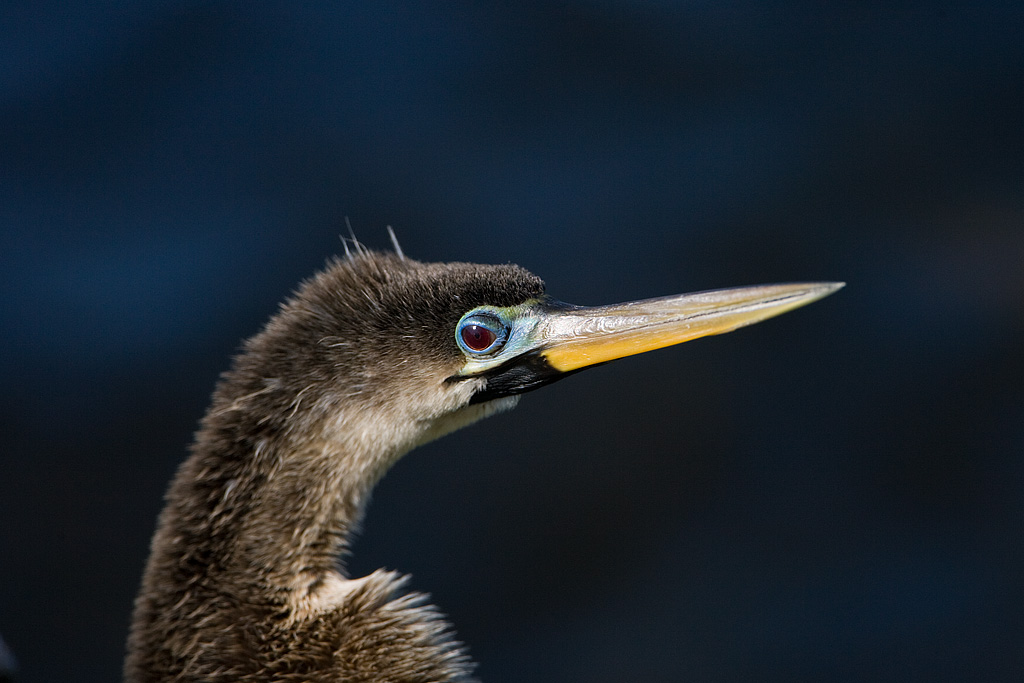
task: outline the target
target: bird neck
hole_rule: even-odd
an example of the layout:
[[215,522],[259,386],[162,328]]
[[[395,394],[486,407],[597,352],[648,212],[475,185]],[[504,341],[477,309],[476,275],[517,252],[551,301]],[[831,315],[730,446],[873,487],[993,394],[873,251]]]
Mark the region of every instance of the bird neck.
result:
[[365,402],[354,402],[339,394],[282,386],[282,382],[240,376],[223,381],[197,436],[192,453],[173,481],[154,542],[146,579],[148,585],[162,584],[183,592],[196,585],[208,585],[216,591],[248,589],[249,596],[290,604],[346,577],[341,561],[360,522],[372,488],[394,462],[411,449],[492,414],[515,406],[517,396],[469,405],[472,388],[466,383],[427,410],[413,397],[383,394]]
[[[370,439],[372,432],[358,414],[305,410],[295,423],[267,421],[264,411],[248,410],[236,403],[227,410],[212,410],[199,433],[191,456],[181,468],[171,488],[155,542],[150,570],[164,575],[161,580],[180,586],[211,583],[236,590],[249,587],[254,595],[277,596],[288,603],[292,594],[303,594],[327,580],[344,577],[341,558],[361,520],[370,491],[389,466],[410,448],[400,440]],[[274,413],[290,416],[287,410]]]

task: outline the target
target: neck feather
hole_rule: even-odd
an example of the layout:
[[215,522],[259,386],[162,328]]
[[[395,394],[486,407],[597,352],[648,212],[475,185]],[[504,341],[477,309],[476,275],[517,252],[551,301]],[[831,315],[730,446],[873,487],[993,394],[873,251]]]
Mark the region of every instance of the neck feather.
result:
[[[361,420],[354,416],[341,420],[321,420],[318,428],[277,432],[260,428],[259,417],[242,410],[207,423],[199,434],[192,456],[185,462],[172,485],[153,553],[162,547],[178,557],[177,567],[193,566],[181,560],[184,553],[204,565],[196,571],[221,573],[235,585],[246,582],[259,590],[286,591],[301,589],[341,570],[340,560],[361,520],[370,491],[389,466],[408,449],[397,444],[365,439]],[[340,433],[336,425],[342,421],[348,428]]]

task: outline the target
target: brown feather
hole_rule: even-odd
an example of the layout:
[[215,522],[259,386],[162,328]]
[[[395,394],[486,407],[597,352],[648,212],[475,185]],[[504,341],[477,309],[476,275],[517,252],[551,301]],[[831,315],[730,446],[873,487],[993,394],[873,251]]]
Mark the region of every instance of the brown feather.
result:
[[465,312],[479,305],[511,306],[542,295],[543,282],[515,265],[423,264],[396,255],[358,251],[305,282],[258,335],[249,340],[220,381],[186,462],[180,467],[167,495],[134,613],[124,677],[132,683],[163,681],[467,681],[472,666],[444,620],[422,595],[405,592],[406,577],[380,571],[358,580],[346,577],[341,559],[360,520],[370,489],[396,459],[421,442],[495,411],[494,406],[466,406],[473,382],[444,383],[464,362],[454,338],[455,325]]

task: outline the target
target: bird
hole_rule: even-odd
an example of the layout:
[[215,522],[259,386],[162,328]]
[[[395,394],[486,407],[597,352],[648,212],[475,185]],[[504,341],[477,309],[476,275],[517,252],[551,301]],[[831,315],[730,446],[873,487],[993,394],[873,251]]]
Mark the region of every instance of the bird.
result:
[[731,330],[775,316],[833,293],[844,283],[818,282],[734,288],[591,307],[568,305],[549,296],[541,279],[519,266],[418,262],[397,251],[372,251],[358,243],[297,288],[258,334],[247,340],[218,382],[187,457],[169,485],[132,615],[123,675],[128,683],[173,681],[472,682],[474,665],[443,615],[398,572],[380,569],[361,577],[348,576],[342,560],[362,519],[373,487],[391,466],[413,448],[515,406],[521,395],[587,368],[628,356]]

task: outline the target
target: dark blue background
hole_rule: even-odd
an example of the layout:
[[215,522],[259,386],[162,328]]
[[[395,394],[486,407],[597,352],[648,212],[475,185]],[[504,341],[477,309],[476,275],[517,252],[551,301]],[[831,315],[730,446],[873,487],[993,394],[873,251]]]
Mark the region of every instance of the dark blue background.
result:
[[520,408],[412,453],[379,487],[351,567],[359,575],[381,566],[407,571],[449,613],[488,681],[1019,680],[1024,663],[1024,14],[1006,6],[890,3],[885,11],[834,3],[827,12],[809,4],[627,2],[525,3],[277,3],[152,2],[42,3],[0,9],[0,318],[3,330],[0,477],[0,631],[20,661],[20,682],[117,679],[131,607],[163,491],[181,459],[219,371],[296,283],[340,250],[346,215],[365,244],[385,248],[388,223],[415,259],[518,263],[543,276],[556,297],[584,305],[763,281],[840,279],[849,287],[825,301],[755,328],[595,369],[525,398]]

